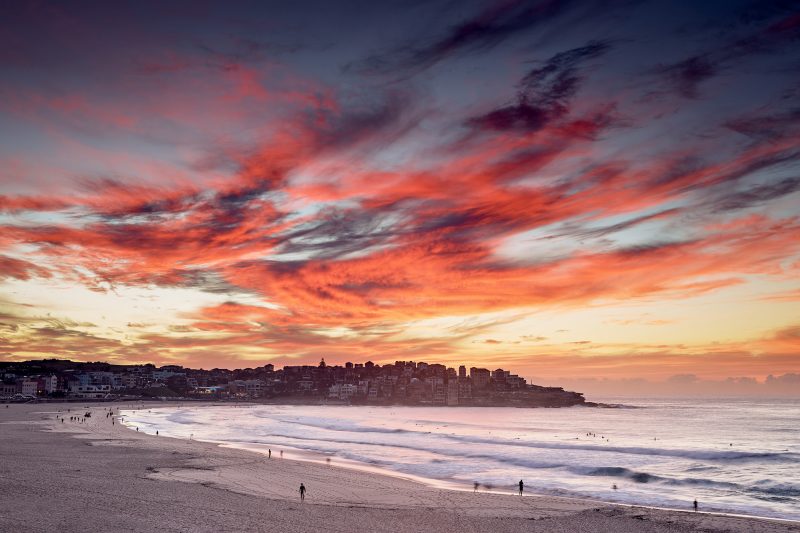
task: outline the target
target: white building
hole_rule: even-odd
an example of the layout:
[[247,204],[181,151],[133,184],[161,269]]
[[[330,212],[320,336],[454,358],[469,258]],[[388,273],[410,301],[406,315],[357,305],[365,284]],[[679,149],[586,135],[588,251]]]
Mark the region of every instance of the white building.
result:
[[21,384],[21,388],[20,390],[21,394],[28,396],[36,396],[38,388],[38,382],[33,380],[24,380]]
[[52,376],[47,376],[43,378],[44,382],[44,389],[46,393],[51,394],[58,390],[58,378],[54,375],[50,375]]
[[70,383],[70,395],[82,398],[105,398],[111,391],[111,384],[85,385],[81,385],[80,382],[72,381]]
[[171,377],[176,376],[185,376],[185,372],[177,372],[169,370],[158,370],[152,372],[152,379],[160,381],[165,381]]
[[333,399],[348,400],[357,393],[357,387],[353,384],[334,384],[329,388],[329,392],[328,397]]

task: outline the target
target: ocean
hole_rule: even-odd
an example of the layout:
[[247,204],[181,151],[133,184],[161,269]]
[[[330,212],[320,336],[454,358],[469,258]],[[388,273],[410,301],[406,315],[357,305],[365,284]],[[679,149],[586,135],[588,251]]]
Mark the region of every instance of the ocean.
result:
[[472,489],[476,481],[482,490],[514,492],[520,479],[524,480],[525,491],[690,510],[694,498],[703,510],[800,520],[800,400],[621,399],[605,398],[596,401],[622,404],[626,407],[612,409],[576,407],[558,409],[337,406],[284,406],[280,405],[152,407],[122,411],[126,425],[160,435],[204,440],[261,452],[283,450],[288,457],[321,461],[329,459],[335,464],[354,467],[365,466],[451,488]]

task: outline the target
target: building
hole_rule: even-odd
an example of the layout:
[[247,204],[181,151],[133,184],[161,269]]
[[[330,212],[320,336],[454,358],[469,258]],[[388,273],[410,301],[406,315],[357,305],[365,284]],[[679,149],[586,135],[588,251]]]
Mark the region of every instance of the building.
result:
[[472,399],[472,386],[471,382],[469,378],[458,379],[459,397],[459,403],[462,404],[466,403],[470,403]]
[[353,384],[347,384],[336,384],[332,385],[329,389],[328,397],[332,399],[348,400],[357,393],[357,387]]
[[69,392],[71,396],[82,398],[105,398],[111,393],[111,385],[107,384],[89,385],[82,385],[78,382],[72,380],[70,383],[71,388]]
[[379,386],[376,384],[371,384],[368,390],[368,395],[367,393],[368,400],[372,401],[376,401],[378,399],[379,395]]
[[524,388],[526,384],[526,380],[523,378],[515,374],[509,374],[506,379],[506,382],[509,387],[515,389]]
[[58,377],[54,375],[51,375],[40,378],[41,383],[40,384],[41,390],[46,394],[52,394],[59,390],[59,382]]
[[445,385],[442,380],[437,380],[433,387],[432,403],[441,405],[446,404],[447,400],[447,390]]
[[491,377],[497,382],[501,382],[505,383],[510,375],[510,371],[506,371],[500,368],[499,368],[491,372]]
[[486,369],[482,368],[478,368],[472,367],[470,370],[470,378],[472,382],[472,387],[473,391],[485,389],[488,385],[490,380],[490,371]]
[[235,380],[228,383],[228,392],[230,394],[242,397],[257,398],[264,395],[265,385],[264,381],[256,379],[251,379],[249,380]]
[[448,406],[455,406],[459,405],[459,382],[455,379],[450,379],[447,384],[447,397],[446,402]]
[[38,390],[38,381],[32,380],[25,380],[20,383],[19,387],[19,391],[22,395],[29,396],[37,396]]

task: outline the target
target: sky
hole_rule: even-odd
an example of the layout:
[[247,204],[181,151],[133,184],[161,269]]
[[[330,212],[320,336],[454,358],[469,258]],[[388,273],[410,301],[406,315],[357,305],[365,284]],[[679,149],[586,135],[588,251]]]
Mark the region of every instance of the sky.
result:
[[231,368],[326,362],[413,360],[509,369],[542,383],[601,384],[608,393],[658,384],[665,390],[782,390],[800,390],[800,7],[795,1],[468,1],[364,2],[11,2],[0,9],[0,361],[46,358]]

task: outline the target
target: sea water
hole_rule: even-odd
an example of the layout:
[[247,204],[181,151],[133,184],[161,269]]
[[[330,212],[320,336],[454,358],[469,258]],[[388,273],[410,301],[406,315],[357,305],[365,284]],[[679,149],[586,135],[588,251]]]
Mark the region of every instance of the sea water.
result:
[[578,407],[551,409],[449,407],[300,406],[262,405],[244,407],[222,406],[190,406],[124,411],[125,423],[151,433],[216,442],[260,451],[297,450],[321,454],[341,463],[370,465],[401,475],[427,479],[434,483],[471,489],[478,482],[481,490],[513,491],[522,478],[526,491],[686,509],[697,499],[701,509],[800,520],[800,400],[791,400],[625,399],[623,408],[596,408]]

